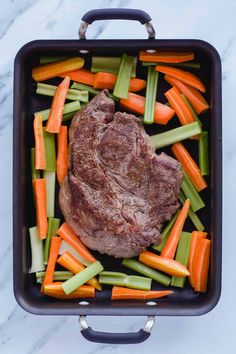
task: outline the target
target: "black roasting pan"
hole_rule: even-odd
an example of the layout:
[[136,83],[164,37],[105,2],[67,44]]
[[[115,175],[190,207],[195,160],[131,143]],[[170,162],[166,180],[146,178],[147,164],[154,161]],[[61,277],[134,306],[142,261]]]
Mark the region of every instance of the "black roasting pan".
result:
[[[168,316],[191,316],[205,314],[213,308],[219,300],[221,287],[222,227],[222,140],[221,63],[219,55],[215,48],[206,42],[199,40],[156,40],[150,17],[147,13],[139,10],[123,9],[101,9],[90,11],[83,16],[79,32],[81,38],[77,40],[39,40],[28,43],[20,49],[15,59],[14,78],[14,108],[13,131],[13,231],[14,291],[17,302],[28,312],[41,315],[81,315],[80,320],[83,336],[92,341],[110,343],[135,343],[143,341],[149,336],[155,315]],[[212,243],[208,292],[204,294],[195,293],[188,285],[183,289],[175,289],[174,294],[151,304],[143,301],[118,301],[110,302],[111,290],[105,286],[103,291],[97,293],[95,298],[81,303],[75,300],[63,301],[43,296],[39,291],[34,275],[28,273],[30,262],[28,228],[35,225],[35,212],[33,206],[30,164],[30,147],[34,145],[32,123],[33,112],[49,107],[50,99],[43,97],[36,97],[35,90],[35,84],[31,76],[32,67],[39,63],[39,57],[43,55],[59,55],[71,56],[81,54],[89,63],[92,55],[120,56],[123,51],[135,56],[141,50],[158,50],[195,51],[197,61],[202,65],[199,74],[207,88],[207,99],[210,103],[211,108],[202,118],[204,129],[209,129],[210,145],[210,175],[208,179],[209,189],[202,195],[208,206],[202,210],[199,215],[211,237]],[[85,35],[86,29],[94,20],[119,19],[136,20],[145,25],[149,36],[148,40],[86,40]],[[148,316],[147,325],[137,333],[106,333],[93,331],[86,323],[86,315]],[[95,253],[106,269],[130,273],[120,265],[120,261],[113,258]],[[169,87],[161,79],[158,88],[158,99],[164,100],[163,94]],[[147,132],[151,135],[162,131],[159,125],[146,126]],[[197,149],[194,141],[190,141],[188,146],[190,153],[195,154]],[[146,68],[140,66],[138,76],[145,78]],[[175,118],[169,125],[171,129],[179,124]],[[154,289],[161,289],[160,285],[154,282]],[[186,225],[190,232],[192,228],[190,223]],[[169,153],[170,149],[164,149]],[[58,204],[56,208],[59,214]]]

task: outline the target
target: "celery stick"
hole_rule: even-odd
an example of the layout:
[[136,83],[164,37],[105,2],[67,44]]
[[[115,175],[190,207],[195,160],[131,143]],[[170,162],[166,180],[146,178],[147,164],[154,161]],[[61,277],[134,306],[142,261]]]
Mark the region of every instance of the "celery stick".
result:
[[200,195],[195,188],[185,171],[183,171],[184,175],[183,183],[182,184],[181,188],[186,198],[190,199],[191,205],[193,212],[195,212],[205,207],[205,204]]
[[192,106],[187,98],[184,94],[181,94],[181,95],[189,108],[191,111],[195,119],[199,124],[202,128],[202,123],[201,121],[195,112]]
[[45,178],[46,182],[46,186],[47,212],[47,216],[50,217],[54,217],[55,201],[55,188],[56,176],[56,172],[52,171],[48,171],[44,170],[43,173],[43,177]]
[[163,249],[166,243],[171,230],[176,220],[178,215],[179,215],[180,211],[178,210],[174,216],[172,218],[165,228],[162,232],[161,234],[162,236],[162,240],[160,244],[158,245],[152,245],[152,248],[160,252],[162,252]]
[[[63,120],[67,113],[73,113],[80,109],[81,107],[80,101],[74,101],[67,103],[64,105],[63,114]],[[41,113],[42,117],[42,121],[46,121],[48,118],[50,112],[50,108],[43,110],[34,113],[34,116],[36,116],[36,114]]]
[[142,65],[144,66],[155,65],[160,65],[178,67],[184,67],[196,69],[200,69],[200,63],[192,62],[175,63],[168,63],[152,62],[144,62],[143,60]]
[[[69,89],[67,94],[66,99],[74,101],[88,102],[88,92],[86,91],[81,91],[73,89]],[[39,94],[53,97],[57,88],[57,86],[41,83],[37,83],[37,86],[36,93]]]
[[75,275],[71,278],[66,281],[62,284],[62,287],[66,295],[70,294],[72,292],[79,287],[95,276],[99,273],[103,271],[103,267],[99,261],[96,261],[88,266],[88,267],[84,269],[79,273]]
[[73,256],[81,263],[86,266],[90,265],[91,263],[81,256],[69,243],[64,240],[62,240],[59,252],[59,255],[61,255],[65,252],[68,252]]
[[150,290],[151,286],[151,279],[149,278],[131,275],[127,275],[123,273],[117,272],[107,271],[105,271],[99,274],[99,283],[103,284],[112,285],[122,286],[135,289],[148,290]]
[[35,169],[35,148],[31,148],[31,174],[32,180],[35,179],[41,178],[40,177],[40,171]]
[[168,276],[143,264],[133,259],[125,259],[122,261],[122,265],[146,276],[166,286],[169,286],[170,284],[171,278]]
[[[205,228],[201,221],[196,213],[193,212],[191,205],[190,204],[189,213],[188,211],[188,216],[198,231],[204,231]],[[182,191],[180,191],[179,198],[180,203],[183,205],[186,199]]]
[[209,175],[209,167],[208,148],[208,133],[207,131],[203,131],[200,135],[199,144],[199,164],[202,176],[203,175]]
[[[92,87],[81,83],[73,82],[73,84],[71,86],[72,89],[84,90],[89,92],[90,94],[95,95],[96,95],[102,91],[103,90],[95,89]],[[115,97],[113,94],[109,93],[109,97],[118,102],[119,100],[119,98]]]
[[[92,58],[92,62],[91,71],[96,73],[97,72],[106,72],[116,74],[118,73],[121,60],[121,58],[119,57],[109,57],[93,56]],[[137,57],[134,57],[132,69],[132,73],[131,75],[132,77],[136,77],[136,73]]]
[[201,133],[201,128],[197,122],[194,122],[168,131],[158,134],[151,136],[150,137],[151,140],[156,149],[162,148],[172,144],[189,138],[193,136]]
[[154,123],[154,113],[156,101],[157,88],[158,78],[158,71],[155,70],[153,66],[149,66],[148,68],[147,81],[146,95],[144,117],[144,119],[143,123],[150,124]]
[[56,218],[49,217],[48,220],[48,230],[47,235],[45,240],[44,251],[44,264],[47,264],[48,262],[49,252],[50,248],[51,236],[56,236],[57,230],[59,229],[60,223],[60,219]]
[[56,156],[55,139],[55,135],[46,131],[44,127],[43,129],[44,141],[45,148],[46,162],[46,171],[51,171],[49,172],[56,171]]
[[34,273],[39,271],[43,271],[45,268],[43,260],[43,241],[38,238],[37,227],[32,227],[30,228],[29,229],[30,238],[31,256],[31,266],[29,272],[30,273]]
[[[188,265],[188,263],[190,248],[192,234],[187,232],[182,232],[181,235],[178,245],[176,253],[175,260],[182,264],[186,266]],[[182,288],[184,287],[185,279],[187,277],[180,277],[172,276],[171,285],[174,286]]]
[[116,81],[113,93],[115,97],[124,98],[128,98],[128,94],[130,82],[132,71],[134,57],[128,55],[124,53],[122,56]]
[[[74,274],[68,271],[54,271],[53,280],[54,281],[62,281],[70,279],[73,275]],[[45,271],[41,271],[36,273],[36,279],[37,283],[42,284],[43,281],[45,277],[46,272]]]
[[68,121],[72,119],[77,112],[78,111],[72,111],[74,112],[70,112],[63,115],[62,119],[62,123],[66,123]]
[[69,57],[61,56],[43,56],[41,57],[40,58],[40,64],[46,64],[60,61],[61,60],[69,59]]

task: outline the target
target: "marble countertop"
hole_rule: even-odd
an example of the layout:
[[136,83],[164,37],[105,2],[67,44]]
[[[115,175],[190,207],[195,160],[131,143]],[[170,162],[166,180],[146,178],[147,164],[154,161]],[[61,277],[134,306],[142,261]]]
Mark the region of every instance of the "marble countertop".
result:
[[[0,352],[6,354],[47,354],[55,350],[57,354],[81,352],[85,354],[102,353],[131,353],[134,349],[137,353],[148,353],[149,351],[188,354],[201,353],[205,354],[227,352],[232,353],[235,340],[235,326],[236,308],[235,304],[236,276],[236,258],[233,252],[235,235],[232,221],[236,214],[235,198],[236,194],[236,119],[233,105],[236,89],[236,32],[235,28],[236,4],[235,0],[200,0],[196,1],[182,0],[171,1],[141,0],[89,0],[85,1],[71,0],[24,0],[20,1],[0,0],[0,147],[1,155],[0,194],[1,198],[0,209],[0,233],[1,237],[0,262]],[[224,195],[223,222],[223,282],[221,299],[216,308],[208,314],[200,317],[164,317],[156,319],[156,324],[149,340],[143,344],[132,346],[107,345],[90,343],[80,336],[77,317],[63,317],[35,316],[27,313],[18,306],[13,296],[12,273],[12,107],[13,61],[17,51],[25,43],[35,39],[66,39],[77,38],[77,31],[81,16],[90,9],[103,7],[126,7],[143,9],[151,15],[155,26],[158,38],[193,38],[206,40],[214,45],[221,55],[223,67],[223,150]],[[146,38],[146,31],[138,23],[124,22],[117,27],[117,22],[107,21],[94,23],[88,31],[88,38]],[[124,331],[135,331],[143,326],[145,318],[139,317],[127,318],[93,317],[88,319],[93,328],[101,330]]]

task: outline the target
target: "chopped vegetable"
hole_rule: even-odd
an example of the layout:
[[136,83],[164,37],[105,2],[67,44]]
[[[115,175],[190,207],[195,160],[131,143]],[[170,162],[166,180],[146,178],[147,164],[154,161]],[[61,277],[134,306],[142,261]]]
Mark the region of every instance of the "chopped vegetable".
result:
[[[121,57],[109,57],[93,56],[92,58],[92,62],[91,71],[96,73],[97,72],[106,72],[110,73],[117,74],[119,70],[121,59]],[[136,77],[136,69],[137,59],[138,58],[134,57],[133,62],[131,77]]]
[[196,251],[196,248],[198,240],[202,239],[207,237],[207,233],[205,232],[193,231],[192,234],[190,249],[190,251],[188,263],[188,268],[190,273],[189,277],[189,281],[192,287],[194,287],[193,270],[193,264]]
[[40,171],[35,169],[35,148],[31,148],[31,176],[32,180],[40,178]]
[[48,133],[43,127],[43,133],[45,150],[46,162],[46,166],[45,170],[48,171],[56,171],[56,153],[55,142],[55,138],[54,134]]
[[187,198],[175,222],[174,226],[173,226],[169,235],[166,243],[161,253],[161,256],[173,259],[175,255],[176,250],[185,222],[188,215],[188,213],[190,205],[190,200],[188,199]]
[[[69,279],[73,276],[73,273],[68,271],[54,271],[53,276],[53,281],[63,281]],[[38,271],[40,272],[36,272],[36,277],[37,283],[42,284],[45,277],[46,272],[44,271]]]
[[[190,206],[188,215],[193,224],[196,228],[197,230],[202,231],[205,229],[204,225],[202,223],[197,214],[193,212],[191,204]],[[179,200],[181,203],[183,205],[186,199],[186,198],[181,190],[179,196]],[[155,250],[154,246],[153,247]]]
[[88,91],[89,94],[95,95],[102,91],[97,89],[96,89],[87,85],[81,83],[73,82],[71,86],[71,89],[74,89]]
[[62,239],[61,238],[56,236],[52,236],[51,238],[50,249],[49,255],[47,269],[46,267],[46,272],[44,280],[42,284],[42,291],[44,291],[44,286],[53,282],[53,279],[56,262],[58,255]]
[[123,98],[128,98],[128,94],[130,83],[131,76],[133,67],[133,63],[134,57],[128,55],[124,53],[125,54],[122,54],[121,60],[117,77],[113,93],[116,97]]
[[[191,241],[191,233],[186,232],[182,232],[181,235],[178,245],[176,253],[175,260],[179,262],[187,267],[189,258],[190,247]],[[185,283],[185,277],[179,277],[173,276],[172,278],[171,285],[177,287],[183,288]]]
[[103,267],[99,261],[96,261],[88,266],[88,267],[84,269],[79,273],[75,275],[62,284],[62,287],[66,295],[70,294],[76,289],[85,283],[90,279],[94,277],[99,273],[103,271]]
[[47,171],[45,170],[43,173],[43,178],[45,179],[46,183],[46,200],[47,208],[46,206],[47,212],[47,217],[54,217],[55,205],[55,188],[56,178],[56,174],[55,172]]
[[34,181],[33,179],[33,184],[35,200],[36,212],[37,226],[38,238],[41,240],[46,238],[48,226],[47,223],[47,216],[46,195],[46,183],[45,179],[35,179]]
[[194,53],[192,52],[169,52],[167,51],[163,52],[159,52],[149,53],[145,51],[140,51],[139,56],[139,60],[142,61],[156,62],[169,63],[179,63],[192,60],[194,59]]
[[204,85],[200,79],[194,74],[181,69],[168,66],[161,65],[157,65],[155,68],[155,70],[168,75],[175,78],[180,81],[183,82],[188,85],[195,88],[204,93],[205,91],[206,93],[206,89]]
[[[73,101],[78,101],[78,100],[82,102],[88,102],[88,90],[84,91],[80,91],[75,89],[68,89],[66,97],[66,99]],[[57,87],[57,86],[47,84],[43,83],[37,83],[36,95],[37,94],[53,97],[56,91]]]
[[46,238],[45,242],[44,251],[44,264],[46,264],[48,263],[48,259],[50,246],[51,240],[51,236],[55,236],[60,225],[60,219],[51,217],[49,217],[48,220],[48,229]]
[[139,276],[131,275],[127,275],[123,273],[117,272],[108,271],[104,271],[99,274],[99,283],[103,284],[112,285],[122,286],[135,289],[148,290],[152,289],[151,288],[151,284],[152,280],[149,278]]
[[46,64],[56,62],[63,60],[68,59],[68,57],[60,56],[43,56],[41,57],[40,58],[40,64]]
[[192,113],[192,114],[194,118],[199,124],[202,128],[202,123],[201,121],[195,112],[189,101],[185,95],[183,94],[181,94],[182,97],[185,102],[189,108]]
[[68,121],[72,119],[77,111],[72,111],[74,112],[71,112],[64,114],[62,119],[62,123],[66,123]]
[[197,242],[193,263],[193,276],[194,290],[197,291],[202,292],[206,292],[207,288],[207,283],[209,266],[210,254],[210,249],[211,241],[207,239],[201,239],[197,241]]
[[[94,79],[93,86],[96,89],[113,89],[115,85],[117,79],[117,75],[109,73],[103,72],[99,72],[94,75]],[[146,81],[141,79],[135,78],[131,78],[130,80],[129,91],[134,92],[140,91],[144,89],[146,86]]]
[[150,138],[153,144],[156,148],[157,149],[159,149],[177,142],[190,138],[190,137],[198,134],[201,133],[201,129],[200,125],[196,122],[187,125],[172,129],[163,133],[158,134],[150,136]]
[[81,69],[69,72],[65,74],[61,74],[60,77],[62,77],[69,76],[71,80],[81,83],[91,86],[93,86],[94,78],[94,74],[90,72],[90,71],[83,68]]
[[72,245],[79,254],[88,261],[91,262],[91,263],[96,261],[96,260],[88,250],[85,246],[80,240],[77,235],[75,235],[69,226],[65,223],[63,223],[59,229],[57,233],[59,235],[67,242]]
[[[64,106],[63,113],[63,117],[62,122],[64,119],[66,114],[72,112],[73,114],[81,108],[81,106],[80,101],[74,101],[72,102],[66,103]],[[35,115],[39,113],[42,115],[42,121],[46,121],[48,119],[50,111],[50,107],[49,109],[41,110],[43,111],[35,112],[34,115]]]
[[178,210],[174,216],[172,218],[165,228],[162,232],[161,234],[162,236],[162,240],[160,244],[158,245],[152,245],[152,248],[160,252],[162,252],[163,249],[166,243],[171,230],[174,225],[175,222],[180,211]]
[[208,148],[208,133],[207,131],[203,131],[200,135],[199,144],[199,163],[201,174],[202,176],[207,175],[209,175],[209,167]]
[[74,70],[79,69],[84,66],[84,59],[79,57],[74,57],[76,58],[71,58],[63,60],[53,63],[51,63],[33,68],[32,72],[32,76],[36,82],[47,80],[54,77],[59,76],[60,74],[69,72]]
[[61,126],[60,132],[59,133],[57,137],[57,158],[56,162],[57,174],[57,178],[60,185],[63,181],[66,175],[67,175],[68,161],[68,156],[67,158],[68,153],[67,130],[67,126]]
[[158,65],[162,65],[174,67],[180,67],[196,69],[200,69],[200,63],[194,62],[190,62],[174,63],[166,63],[166,64],[154,62],[147,62],[143,61],[142,64],[144,66],[154,65],[154,66]]
[[144,120],[143,122],[147,124],[152,124],[154,121],[155,110],[156,102],[157,89],[158,77],[158,72],[154,70],[155,69],[151,66],[148,67],[147,82],[146,94],[145,105],[144,116]]
[[29,272],[29,273],[33,273],[41,271],[43,271],[45,268],[43,260],[43,242],[38,237],[37,227],[32,227],[30,228],[29,229],[30,238],[31,256],[31,266]]
[[[129,92],[128,97],[127,99],[121,99],[120,102],[120,107],[129,111],[139,114],[144,114],[145,106],[145,97],[132,93]],[[175,113],[173,109],[159,102],[156,102],[155,105],[154,118],[154,122],[159,124],[166,125],[173,117]]]
[[190,199],[192,210],[195,212],[205,207],[205,203],[204,202],[192,183],[188,176],[184,170],[184,177],[183,182],[181,187],[183,192],[186,197],[186,198]]
[[66,252],[68,252],[81,263],[86,266],[87,266],[92,263],[88,261],[84,258],[76,251],[74,247],[70,246],[72,245],[70,244],[64,240],[62,240],[61,246],[59,251],[59,255],[61,255],[65,253]]
[[77,288],[72,292],[70,294],[66,295],[62,287],[63,282],[55,282],[57,283],[46,284],[44,287],[44,294],[55,298],[67,300],[73,299],[86,298],[93,298],[95,295],[95,288],[91,286],[85,285],[83,285]]
[[129,289],[124,287],[113,286],[112,291],[112,300],[140,300],[155,299],[167,296],[173,293],[173,291],[161,290],[163,291],[146,291],[133,289]]
[[35,169],[45,169],[46,167],[46,158],[45,153],[44,138],[43,133],[42,118],[41,114],[37,114],[34,119],[34,123],[33,124],[34,128],[35,148]]
[[170,285],[171,278],[166,275],[155,270],[141,263],[136,260],[132,259],[125,259],[122,261],[122,265],[126,267],[144,275],[166,286]]
[[188,175],[198,192],[206,188],[207,184],[203,177],[199,168],[187,150],[182,143],[175,143],[172,147],[172,152],[173,152],[175,156],[182,165],[184,169]]
[[160,256],[148,251],[139,254],[139,261],[151,267],[164,272],[168,274],[177,276],[181,277],[187,276],[190,274],[188,270],[185,266],[178,262],[172,259]]
[[52,103],[50,110],[50,113],[47,122],[46,127],[46,131],[52,133],[59,133],[60,131],[61,126],[64,107],[65,102],[70,83],[70,79],[67,75],[66,77],[58,86],[54,95]]

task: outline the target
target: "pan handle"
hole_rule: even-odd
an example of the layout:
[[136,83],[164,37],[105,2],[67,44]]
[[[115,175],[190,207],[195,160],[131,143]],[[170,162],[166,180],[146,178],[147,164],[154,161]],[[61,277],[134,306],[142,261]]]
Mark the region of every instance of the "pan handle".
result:
[[142,24],[144,24],[148,33],[148,39],[155,39],[155,30],[151,22],[151,17],[144,11],[136,9],[116,8],[109,8],[105,9],[96,9],[89,11],[82,16],[82,21],[80,25],[79,32],[79,39],[86,39],[86,33],[87,27],[95,21],[98,20],[123,19],[121,20],[134,20],[138,21]]
[[143,329],[141,329],[137,332],[125,333],[116,333],[104,332],[96,331],[89,327],[86,320],[86,316],[79,316],[79,320],[81,327],[81,333],[83,337],[92,342],[110,344],[135,344],[143,342],[150,336],[152,327],[153,327],[155,320],[155,316],[148,316],[147,321]]

